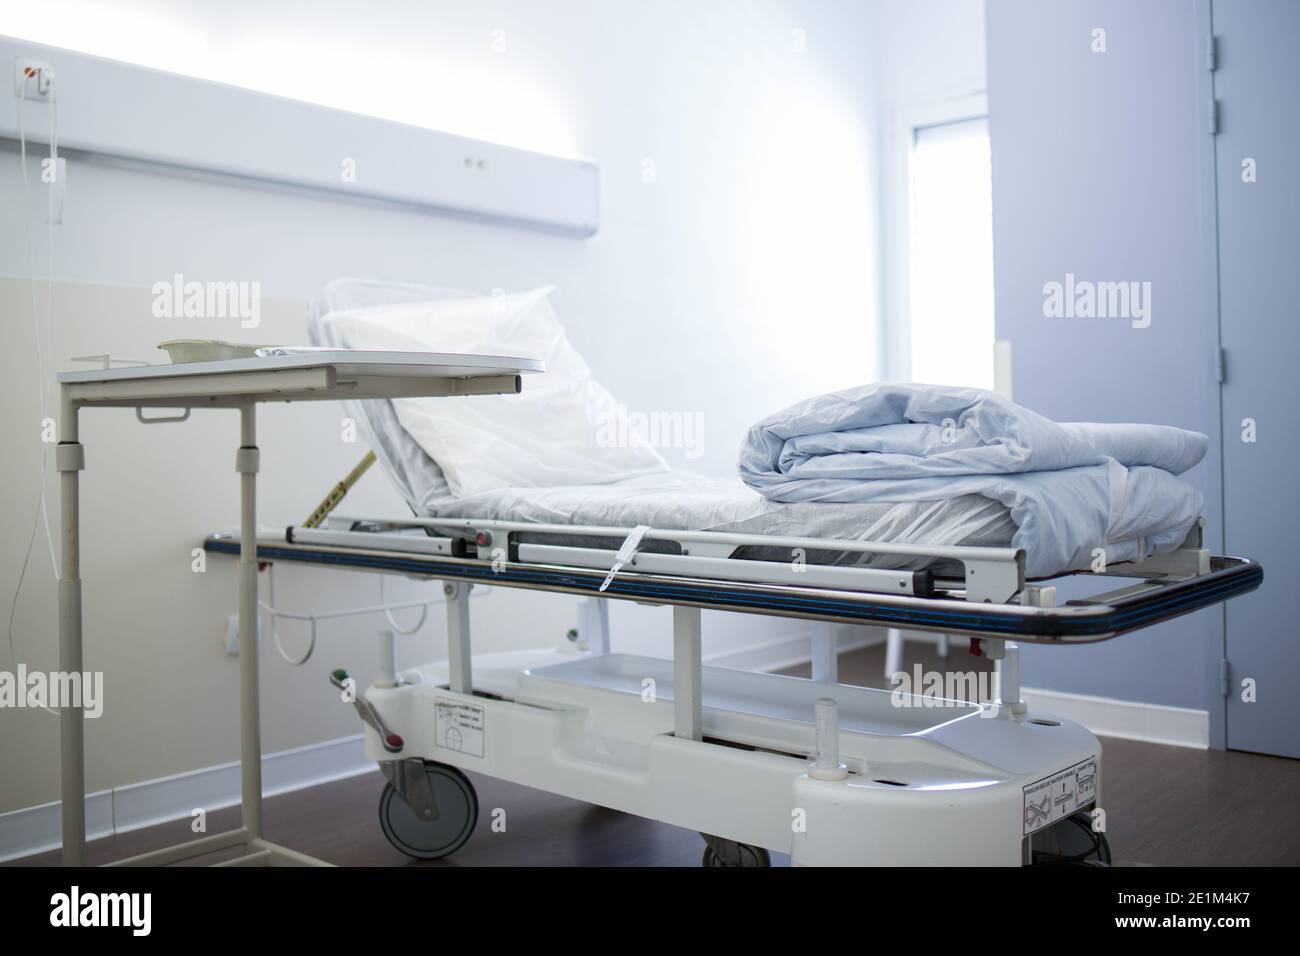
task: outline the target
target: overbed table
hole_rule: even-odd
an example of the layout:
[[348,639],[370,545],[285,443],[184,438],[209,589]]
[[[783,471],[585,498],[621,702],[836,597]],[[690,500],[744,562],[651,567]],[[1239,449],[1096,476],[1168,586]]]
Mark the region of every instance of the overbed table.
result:
[[[511,357],[430,353],[327,350],[259,358],[67,372],[59,375],[61,398],[56,465],[60,476],[62,556],[58,590],[60,671],[69,674],[83,670],[82,613],[79,544],[79,473],[86,466],[77,424],[80,410],[87,407],[134,407],[141,422],[184,421],[195,408],[238,409],[241,421],[241,442],[235,458],[241,484],[239,596],[239,634],[257,634],[256,478],[260,456],[256,442],[255,411],[259,403],[502,394],[520,392],[524,373],[543,371],[540,361]],[[244,853],[221,865],[276,864],[315,864],[321,862],[263,839],[258,650],[256,639],[240,641],[240,672],[242,825],[238,828],[119,861],[114,865],[171,863],[239,846]],[[85,850],[84,722],[82,706],[61,709],[61,779],[63,864],[83,865]],[[145,416],[146,408],[182,410],[179,415]]]

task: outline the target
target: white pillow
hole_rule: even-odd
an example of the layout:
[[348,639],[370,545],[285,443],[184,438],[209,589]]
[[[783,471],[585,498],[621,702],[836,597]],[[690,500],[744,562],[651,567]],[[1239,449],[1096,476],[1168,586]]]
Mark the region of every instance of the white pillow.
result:
[[669,470],[656,449],[625,427],[611,427],[621,420],[614,397],[594,379],[585,361],[571,345],[548,300],[552,286],[525,293],[395,304],[333,312],[323,319],[347,347],[356,349],[485,354],[534,358],[544,361],[545,372],[524,375],[521,395],[394,399],[393,404],[400,424],[442,469],[457,499],[504,487],[544,487],[606,483]]

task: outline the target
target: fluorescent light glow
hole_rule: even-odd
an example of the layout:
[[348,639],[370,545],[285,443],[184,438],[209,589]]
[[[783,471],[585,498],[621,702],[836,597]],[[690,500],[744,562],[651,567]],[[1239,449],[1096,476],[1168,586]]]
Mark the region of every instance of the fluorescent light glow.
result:
[[434,55],[417,59],[392,51],[374,51],[333,38],[315,38],[308,52],[286,56],[286,48],[294,46],[295,38],[261,31],[239,37],[223,55],[220,65],[223,75],[210,78],[296,99],[485,141],[561,156],[573,156],[576,151],[572,130],[564,112],[540,78],[514,67],[512,63],[489,53],[456,58]]
[[[514,58],[494,55],[486,42],[474,52],[438,47],[436,30],[428,44],[408,43],[405,51],[380,42],[376,33],[347,31],[347,24],[300,8],[296,16],[265,6],[241,19],[227,16],[219,24],[201,14],[202,8],[153,0],[107,3],[84,0],[42,0],[38,3],[0,0],[0,19],[5,34],[25,40],[472,138],[559,156],[577,155],[573,126],[562,103],[536,72]],[[406,38],[420,32],[415,24]]]

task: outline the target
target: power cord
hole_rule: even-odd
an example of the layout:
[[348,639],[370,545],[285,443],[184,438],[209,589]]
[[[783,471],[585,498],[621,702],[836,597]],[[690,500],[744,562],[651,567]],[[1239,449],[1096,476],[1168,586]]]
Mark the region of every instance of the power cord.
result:
[[[46,363],[52,351],[54,248],[54,189],[50,191],[45,346],[43,352],[34,261],[34,238],[32,233],[24,108],[27,82],[35,80],[39,89],[44,84],[49,92],[50,118],[50,170],[55,182],[60,175],[58,156],[57,99],[52,73],[48,68],[35,69],[27,67],[18,98],[18,118],[23,209],[26,220],[27,248],[37,375],[38,405],[42,422],[47,418],[48,405],[46,395]],[[37,532],[43,523],[54,578],[59,578],[59,567],[49,521],[46,488],[48,473],[48,457],[42,448],[37,504],[17,583],[14,590],[8,621],[7,637],[11,656],[16,667],[19,661],[14,638],[14,620],[23,585],[26,577]],[[44,711],[57,715],[59,710],[45,706]]]
[[1075,865],[1093,863],[1097,865],[1108,866],[1112,865],[1112,854],[1105,834],[1094,830],[1091,816],[1085,811],[1078,811],[1061,821],[1072,823],[1084,831],[1091,845],[1083,852],[1067,856],[1055,856],[1033,863],[1039,866],[1052,866]]

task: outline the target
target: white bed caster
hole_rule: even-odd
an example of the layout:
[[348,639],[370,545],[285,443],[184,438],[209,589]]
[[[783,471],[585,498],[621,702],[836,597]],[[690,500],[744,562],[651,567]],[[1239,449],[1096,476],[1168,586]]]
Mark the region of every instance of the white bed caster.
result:
[[474,787],[464,773],[454,767],[412,758],[381,762],[380,767],[388,779],[380,798],[379,819],[384,835],[396,849],[415,859],[429,860],[442,858],[458,850],[471,836],[478,817],[478,800]]
[[706,843],[702,861],[702,867],[771,867],[771,859],[768,850],[761,847],[753,846],[705,834],[701,834]]

